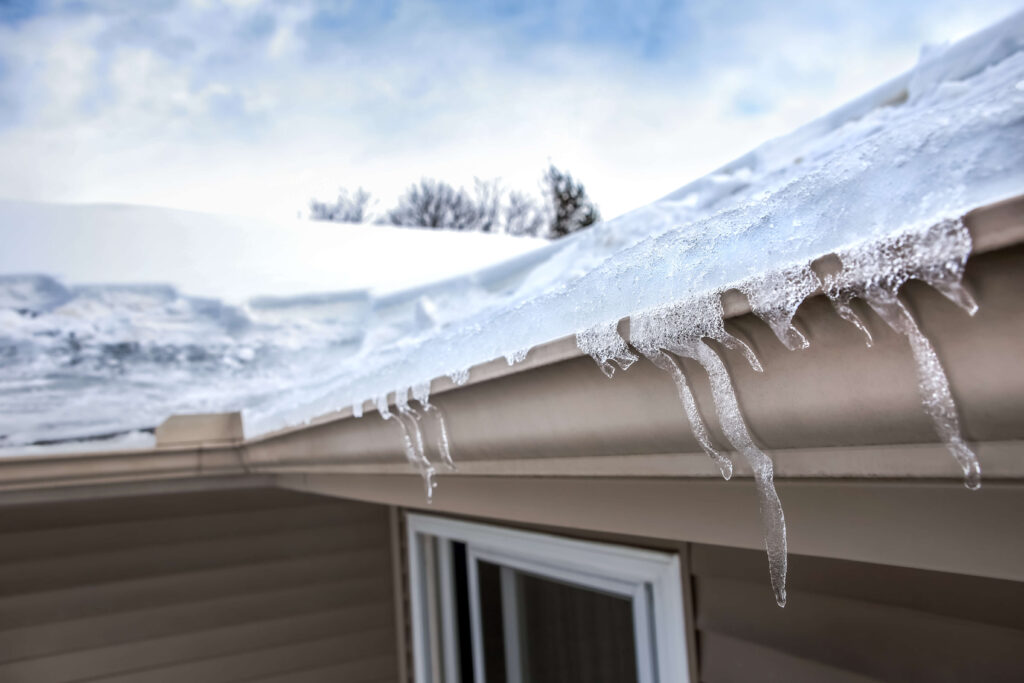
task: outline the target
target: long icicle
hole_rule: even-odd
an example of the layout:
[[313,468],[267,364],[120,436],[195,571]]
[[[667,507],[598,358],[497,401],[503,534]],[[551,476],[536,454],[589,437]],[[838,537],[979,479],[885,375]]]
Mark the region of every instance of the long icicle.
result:
[[920,279],[973,316],[978,310],[977,303],[961,283],[972,246],[969,231],[960,219],[952,219],[941,222],[922,231],[910,232],[879,242],[864,243],[836,253],[843,266],[839,272],[824,277],[824,290],[841,316],[856,325],[871,337],[863,323],[849,305],[853,298],[862,298],[895,331],[907,337],[913,354],[922,404],[938,435],[963,470],[965,487],[974,490],[981,486],[981,470],[978,458],[963,437],[959,418],[946,373],[933,346],[921,330],[910,311],[899,297],[900,288],[910,279]]
[[449,432],[445,413],[441,407],[430,402],[430,381],[414,385],[411,389],[412,399],[420,404],[424,414],[433,416],[438,431],[437,448],[440,455],[442,464],[450,471],[456,471],[457,469],[451,454]]
[[958,415],[948,380],[934,347],[921,330],[911,313],[897,295],[882,295],[875,293],[867,297],[868,304],[891,328],[907,337],[914,357],[920,395],[925,412],[931,420],[937,434],[946,444],[951,453],[960,465],[964,473],[966,487],[975,490],[981,487],[981,475],[980,464],[976,455],[963,439]]
[[[676,359],[665,353],[654,345],[640,342],[636,349],[656,366],[672,378],[692,431],[700,446],[718,467],[724,479],[731,479],[734,466],[727,456],[719,452],[713,445],[685,376]],[[618,332],[618,321],[613,321],[578,332],[576,336],[578,348],[592,357],[604,374],[611,379],[614,374],[616,365],[625,372],[638,358]]]
[[[406,401],[401,400],[399,392],[396,392],[396,401],[397,415],[390,412],[386,396],[377,397],[376,403],[380,416],[386,421],[394,418],[402,431],[403,449],[407,460],[420,474],[423,479],[428,503],[432,502],[433,491],[437,484],[433,480],[436,470],[426,458],[422,449],[422,436],[417,423],[406,415],[409,409]],[[411,421],[413,429],[412,432],[406,419]],[[413,434],[416,434],[415,441]]]
[[774,486],[774,468],[770,457],[756,446],[745,424],[728,371],[718,354],[701,340],[683,345],[674,345],[668,349],[677,354],[691,358],[700,364],[708,374],[718,414],[726,437],[732,446],[745,457],[753,472],[758,493],[765,547],[768,555],[771,581],[776,600],[780,607],[784,607],[786,602],[787,542],[785,519],[781,503]]

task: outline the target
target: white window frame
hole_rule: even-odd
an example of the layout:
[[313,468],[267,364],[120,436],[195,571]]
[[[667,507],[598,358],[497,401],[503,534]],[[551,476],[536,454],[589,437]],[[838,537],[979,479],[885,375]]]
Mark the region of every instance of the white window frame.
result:
[[[411,614],[415,683],[455,683],[457,672],[450,543],[459,541],[466,545],[469,583],[471,628],[473,632],[474,678],[477,683],[485,683],[481,631],[480,602],[477,568],[480,559],[500,566],[503,612],[507,624],[516,624],[514,569],[622,597],[631,600],[637,648],[638,679],[640,683],[688,683],[690,679],[679,555],[569,538],[435,516],[409,513],[407,517]],[[518,652],[518,631],[506,627],[506,651]],[[519,680],[519,657],[507,656],[510,682]],[[442,551],[433,561],[434,546],[426,537],[434,537]],[[430,660],[439,650],[444,666]],[[438,590],[427,590],[427,585],[438,585]],[[438,630],[442,636],[440,646],[437,642]]]

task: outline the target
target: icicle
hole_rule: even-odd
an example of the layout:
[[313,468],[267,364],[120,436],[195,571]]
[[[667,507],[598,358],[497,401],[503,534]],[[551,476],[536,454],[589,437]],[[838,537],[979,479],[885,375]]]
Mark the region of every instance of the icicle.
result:
[[[396,392],[396,402],[397,414],[390,413],[388,404],[387,395],[378,396],[375,400],[378,412],[385,421],[394,418],[402,431],[403,448],[406,460],[419,471],[424,481],[428,503],[432,502],[433,489],[437,486],[433,480],[436,470],[426,458],[423,452],[422,434],[419,428],[418,420],[410,416],[411,411],[407,402],[408,390]],[[412,432],[409,425],[413,427]]]
[[435,404],[420,401],[421,404],[426,414],[433,415],[436,421],[438,432],[437,448],[440,454],[442,463],[451,471],[457,471],[456,466],[451,455],[449,435],[445,415],[441,407]]
[[442,462],[448,470],[454,471],[457,469],[452,458],[450,448],[450,442],[446,418],[444,413],[440,406],[430,403],[429,398],[430,382],[425,382],[412,387],[411,392],[414,400],[419,403],[426,415],[430,415],[434,417],[438,432],[437,446]]
[[[972,316],[978,311],[978,304],[962,284],[967,261],[972,249],[972,243],[969,231],[960,219],[943,221],[930,229],[919,239],[910,243],[917,248],[913,258],[919,258],[919,267],[911,271],[911,276],[921,280],[935,289],[952,302],[960,307]],[[929,259],[928,256],[940,256]]]
[[976,456],[963,440],[956,408],[946,375],[932,344],[920,329],[910,312],[895,293],[892,297],[873,295],[868,300],[869,304],[890,327],[908,338],[915,360],[921,398],[926,413],[932,421],[935,429],[963,470],[967,489],[980,489],[981,481],[980,465]]
[[355,418],[359,418],[363,417],[364,412],[363,407],[363,401],[355,401],[352,406],[352,413]]
[[430,381],[415,384],[411,389],[413,399],[421,403],[421,405],[426,405],[429,401],[430,389],[431,385]]
[[451,372],[448,376],[453,383],[458,386],[462,386],[468,382],[470,375],[470,371],[468,368],[462,369]]
[[729,480],[733,472],[733,465],[730,459],[713,447],[705,425],[698,410],[693,396],[681,367],[676,359],[660,350],[656,349],[643,350],[644,355],[657,367],[670,375],[675,383],[680,399],[694,435],[705,452],[716,464],[725,480]]
[[692,432],[704,451],[718,466],[723,477],[727,480],[732,476],[733,467],[732,462],[712,445],[709,435],[685,376],[678,362],[659,348],[660,344],[666,340],[666,331],[673,323],[666,319],[667,308],[634,316],[631,321],[631,341],[636,348],[657,367],[670,375],[676,385],[678,394],[691,428]]
[[[746,345],[725,331],[720,295],[714,294],[677,305],[647,311],[632,318],[631,341],[634,346],[674,376],[673,366],[678,370],[678,366],[665,351],[691,358],[700,364],[708,374],[718,416],[729,443],[746,458],[753,472],[758,491],[765,546],[768,556],[772,586],[778,605],[784,606],[786,599],[787,544],[784,514],[774,486],[773,466],[770,458],[755,445],[742,417],[728,372],[720,357],[702,339],[711,338],[730,348],[742,348],[753,369],[760,370],[760,364]],[[691,395],[688,388],[683,391],[684,384],[680,385],[680,397],[689,415]],[[660,359],[658,353],[672,361],[671,365]]]
[[428,503],[432,502],[433,489],[437,486],[433,481],[435,470],[424,458],[420,457],[416,450],[413,439],[406,422],[401,415],[396,416],[389,413],[387,417],[381,412],[382,419],[388,420],[394,417],[402,432],[403,448],[407,461],[419,471],[424,481],[426,495]]
[[858,314],[853,309],[851,303],[854,296],[848,291],[840,290],[837,286],[834,278],[828,278],[826,282],[825,291],[835,310],[840,317],[853,325],[864,334],[867,347],[873,347],[873,339],[872,334]]
[[522,363],[528,355],[529,349],[522,349],[505,355],[505,359],[510,367],[518,363]]
[[430,465],[425,453],[424,441],[419,414],[410,407],[408,401],[409,388],[403,388],[395,391],[395,402],[399,419],[405,418],[413,436],[413,442],[418,460]]
[[[905,233],[883,241],[858,245],[838,253],[844,268],[839,273],[826,277],[826,293],[848,310],[852,297],[862,298],[895,331],[907,337],[914,355],[922,404],[936,431],[964,472],[966,486],[970,489],[979,489],[981,476],[979,460],[963,438],[958,415],[947,377],[934,348],[897,294],[900,288],[908,279],[920,279],[931,286],[972,315],[977,311],[977,304],[961,283],[971,248],[970,235],[961,220],[945,220],[925,230]],[[849,320],[841,307],[837,305],[840,315]]]
[[379,413],[384,420],[391,419],[392,415],[389,409],[389,406],[386,393],[375,398],[375,404]]
[[639,358],[628,347],[625,341],[617,332],[618,322],[611,322],[576,333],[577,346],[582,352],[591,356],[605,375],[610,378],[614,375],[615,370],[612,361],[623,371],[627,370]]
[[787,538],[784,514],[781,503],[774,486],[773,464],[769,456],[755,445],[743,419],[728,371],[717,353],[700,340],[688,344],[670,347],[671,352],[689,357],[701,364],[708,374],[718,416],[727,439],[733,447],[745,457],[753,472],[758,493],[764,541],[768,557],[772,587],[779,607],[784,607],[786,602]]
[[748,279],[740,284],[738,288],[745,294],[751,307],[752,312],[766,322],[781,342],[790,350],[797,350],[806,348],[810,345],[803,333],[793,325],[792,321],[797,310],[806,298],[819,289],[820,283],[817,277],[808,265],[799,265],[765,273]]

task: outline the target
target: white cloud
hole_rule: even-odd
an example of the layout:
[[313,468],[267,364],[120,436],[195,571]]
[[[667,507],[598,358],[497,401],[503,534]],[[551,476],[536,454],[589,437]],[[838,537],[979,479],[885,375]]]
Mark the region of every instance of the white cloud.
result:
[[[653,199],[756,145],[838,105],[912,64],[918,47],[988,23],[1011,10],[1012,2],[973,3],[950,1],[888,9],[885,3],[847,3],[825,11],[795,7],[784,13],[765,3],[690,2],[661,34],[662,53],[651,59],[629,45],[554,38],[529,39],[515,28],[536,19],[522,16],[517,24],[453,15],[430,3],[402,2],[387,19],[350,30],[310,34],[314,3],[186,2],[147,15],[134,6],[90,13],[61,9],[0,28],[1,102],[14,100],[16,113],[0,117],[0,193],[10,197],[51,200],[132,202],[263,216],[295,215],[312,196],[331,197],[340,185],[368,187],[386,200],[423,174],[468,184],[474,176],[503,176],[510,185],[532,188],[548,158],[582,177],[608,217]],[[631,32],[659,29],[656,21],[637,12]],[[570,24],[585,10],[566,3],[560,16]]]

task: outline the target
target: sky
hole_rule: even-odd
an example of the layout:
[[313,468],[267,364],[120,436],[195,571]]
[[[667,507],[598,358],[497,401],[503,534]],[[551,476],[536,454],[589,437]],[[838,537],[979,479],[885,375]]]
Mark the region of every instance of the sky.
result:
[[386,207],[407,185],[425,175],[468,185],[474,177],[500,177],[508,186],[536,191],[541,171],[550,162],[574,172],[609,218],[656,199],[758,145],[826,112],[915,64],[921,45],[958,39],[1019,9],[1021,0],[855,0],[723,1],[608,0],[514,1],[381,0],[272,2],[265,0],[0,0],[0,198],[44,201],[135,203],[276,219],[304,213],[311,198],[331,199],[340,187],[365,186]]

